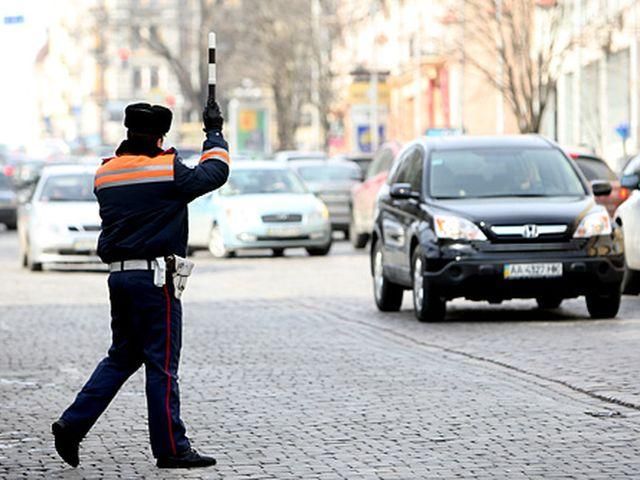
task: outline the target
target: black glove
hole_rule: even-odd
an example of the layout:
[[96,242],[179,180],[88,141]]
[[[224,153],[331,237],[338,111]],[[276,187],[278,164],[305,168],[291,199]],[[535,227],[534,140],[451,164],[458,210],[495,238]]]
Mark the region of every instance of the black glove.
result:
[[224,120],[221,114],[220,109],[218,104],[215,100],[209,99],[204,109],[203,114],[203,119],[205,131],[213,130],[217,130],[221,131],[223,126]]

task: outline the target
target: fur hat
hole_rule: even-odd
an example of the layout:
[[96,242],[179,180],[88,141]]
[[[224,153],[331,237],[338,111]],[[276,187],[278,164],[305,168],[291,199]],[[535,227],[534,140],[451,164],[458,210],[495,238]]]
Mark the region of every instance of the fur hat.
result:
[[172,120],[172,113],[168,108],[158,105],[151,105],[147,103],[136,103],[126,106],[125,111],[124,125],[130,131],[134,133],[162,137],[169,131]]

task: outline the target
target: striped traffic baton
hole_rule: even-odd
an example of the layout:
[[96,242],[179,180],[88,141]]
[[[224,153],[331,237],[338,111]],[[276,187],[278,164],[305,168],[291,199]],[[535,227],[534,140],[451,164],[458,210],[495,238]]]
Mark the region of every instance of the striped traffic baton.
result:
[[208,97],[210,101],[215,101],[216,87],[216,36],[215,32],[210,32],[208,37],[209,43],[208,73]]

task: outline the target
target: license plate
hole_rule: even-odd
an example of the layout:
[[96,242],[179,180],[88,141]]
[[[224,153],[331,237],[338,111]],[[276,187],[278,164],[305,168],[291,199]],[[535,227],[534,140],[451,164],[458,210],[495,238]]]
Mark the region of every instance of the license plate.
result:
[[267,230],[268,235],[274,237],[293,237],[300,236],[301,229],[293,227],[288,227],[286,228],[271,228]]
[[84,240],[82,241],[78,241],[74,243],[74,249],[77,251],[95,251],[97,248],[97,242],[94,240]]
[[503,274],[505,279],[547,278],[561,277],[563,273],[563,267],[562,263],[535,263],[531,264],[504,264]]

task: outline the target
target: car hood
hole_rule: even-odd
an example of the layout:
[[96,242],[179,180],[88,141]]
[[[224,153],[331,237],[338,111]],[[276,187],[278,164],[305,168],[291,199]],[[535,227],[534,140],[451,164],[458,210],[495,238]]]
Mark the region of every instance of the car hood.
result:
[[319,205],[319,201],[315,195],[308,193],[302,194],[261,194],[241,195],[226,197],[221,197],[221,203],[224,208],[236,209],[255,212],[259,214],[270,213],[303,213],[317,209]]
[[69,226],[96,226],[101,224],[101,220],[99,214],[99,207],[97,202],[36,202],[33,207],[33,215],[40,220],[45,220],[52,223],[65,224]]
[[570,197],[551,197],[525,198],[521,197],[474,199],[444,200],[438,201],[438,206],[447,211],[467,218],[478,224],[482,222],[488,225],[556,224],[573,224],[595,206],[595,201],[591,196]]

